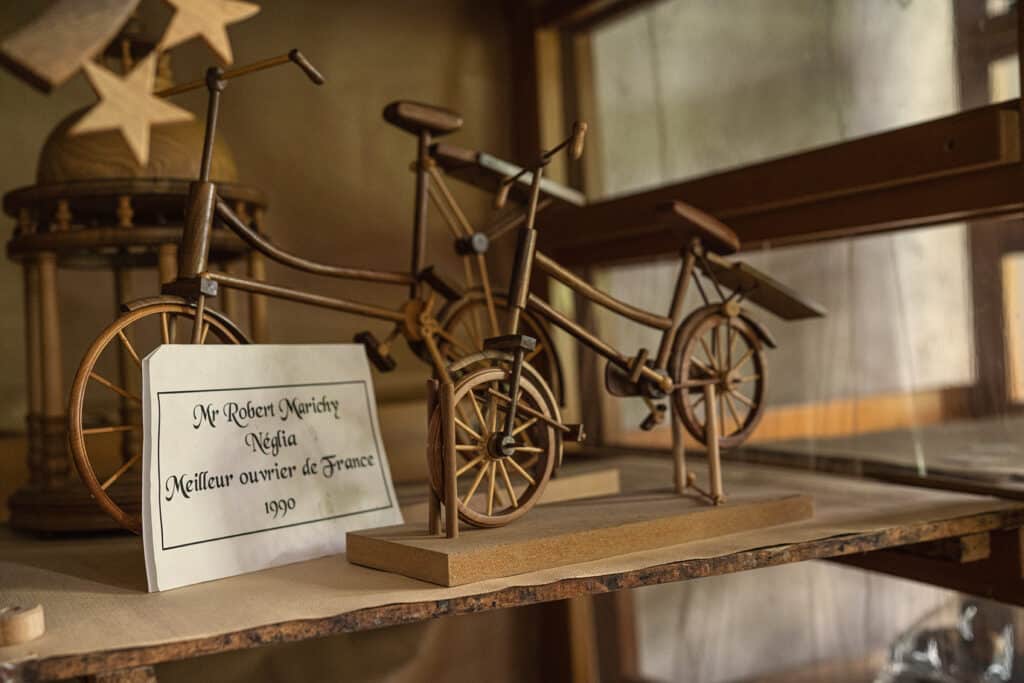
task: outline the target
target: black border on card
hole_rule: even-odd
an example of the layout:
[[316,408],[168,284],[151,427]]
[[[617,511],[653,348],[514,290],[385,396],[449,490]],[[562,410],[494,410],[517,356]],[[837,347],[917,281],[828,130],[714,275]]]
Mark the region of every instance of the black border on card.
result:
[[[160,520],[161,540],[161,550],[167,551],[206,543],[287,528],[390,509],[394,506],[380,454],[380,436],[377,431],[378,426],[372,418],[373,414],[366,380],[348,380],[342,381],[226,388],[189,390],[158,391],[156,460],[158,479],[158,511]],[[161,397],[166,394],[210,393],[228,391],[240,391],[247,390],[348,385],[351,384],[362,384],[378,464],[388,502],[385,506],[274,526],[228,535],[169,546],[165,545],[164,536],[162,501],[162,479],[160,453],[162,412],[160,402]]]

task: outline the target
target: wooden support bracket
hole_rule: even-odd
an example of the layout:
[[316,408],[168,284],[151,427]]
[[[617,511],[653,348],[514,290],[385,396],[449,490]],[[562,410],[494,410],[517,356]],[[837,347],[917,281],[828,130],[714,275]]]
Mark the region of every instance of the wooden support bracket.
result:
[[1024,529],[1014,529],[965,536],[947,540],[839,557],[833,560],[848,565],[927,583],[1024,607]]

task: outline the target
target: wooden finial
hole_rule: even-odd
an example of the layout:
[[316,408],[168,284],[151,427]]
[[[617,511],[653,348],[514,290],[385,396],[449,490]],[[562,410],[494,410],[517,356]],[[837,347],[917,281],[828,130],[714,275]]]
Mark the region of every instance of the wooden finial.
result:
[[574,160],[580,159],[583,153],[585,138],[588,126],[585,122],[578,121],[574,123],[570,152],[571,156]]
[[234,0],[164,0],[176,11],[156,49],[165,50],[199,36],[218,57],[223,64],[232,64],[233,54],[225,26],[229,24],[244,20],[258,13],[260,9],[256,4]]
[[495,197],[494,205],[496,209],[501,209],[506,205],[509,195],[512,183],[508,178],[499,185],[498,191]]

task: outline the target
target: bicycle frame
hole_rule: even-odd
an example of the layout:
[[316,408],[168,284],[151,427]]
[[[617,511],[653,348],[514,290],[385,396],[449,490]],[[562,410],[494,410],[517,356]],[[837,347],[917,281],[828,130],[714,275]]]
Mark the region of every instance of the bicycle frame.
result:
[[[539,196],[539,188],[544,166],[553,154],[568,144],[576,145],[576,139],[583,135],[575,134],[545,155],[533,170],[528,220],[519,230],[519,237],[510,287],[510,298],[513,308],[508,331],[509,335],[518,335],[519,313],[528,307],[575,338],[583,344],[630,374],[634,382],[642,378],[652,382],[666,393],[674,388],[671,378],[657,371],[665,369],[674,340],[682,322],[683,305],[700,247],[695,243],[686,249],[667,317],[628,304],[593,286],[538,250],[536,246],[535,212]],[[621,316],[662,332],[653,368],[647,365],[646,350],[634,357],[629,357],[595,334],[550,306],[547,302],[528,291],[535,266],[582,296]],[[515,402],[516,382],[522,354],[517,352],[517,363],[513,375],[512,398]],[[510,411],[508,421],[511,425],[514,410]]]
[[[450,229],[457,245],[464,257],[466,285],[471,289],[475,286],[471,261],[475,261],[492,331],[496,335],[499,330],[493,293],[491,289],[485,255],[490,240],[510,231],[517,223],[507,222],[489,235],[475,232],[447,187],[430,154],[431,134],[423,129],[417,136],[416,185],[410,267],[408,273],[328,265],[303,258],[281,249],[247,225],[217,194],[216,186],[209,178],[221,95],[227,79],[292,61],[296,63],[318,84],[323,79],[300,53],[294,52],[228,72],[216,68],[208,70],[204,79],[167,90],[161,95],[171,95],[205,86],[209,94],[205,131],[199,178],[191,187],[185,224],[180,244],[177,279],[163,286],[163,293],[180,296],[194,302],[197,308],[197,321],[201,320],[206,297],[216,296],[221,287],[292,301],[393,323],[397,326],[388,341],[401,331],[411,340],[421,338],[417,326],[430,325],[408,311],[414,302],[422,303],[421,311],[429,312],[433,304],[434,291],[425,300],[421,295],[421,283],[425,281],[450,298],[458,294],[431,272],[424,270],[428,201],[433,201]],[[409,287],[409,300],[398,311],[352,300],[324,296],[258,280],[209,269],[208,256],[214,220],[218,220],[255,250],[286,267],[328,277]],[[426,345],[439,370],[443,369],[435,341],[430,339]],[[193,330],[192,341],[197,342],[201,332],[198,321]]]
[[[694,247],[686,250],[676,282],[668,314],[664,316],[633,306],[616,298],[585,281],[537,249],[532,260],[536,267],[580,295],[622,317],[662,332],[654,362],[654,369],[643,366],[640,371],[641,376],[663,385],[665,378],[654,370],[665,368],[674,340],[682,322],[684,301],[696,261]],[[592,332],[555,309],[535,294],[529,294],[528,306],[556,326],[567,332],[580,342],[626,371],[632,370],[631,358],[615,348]]]

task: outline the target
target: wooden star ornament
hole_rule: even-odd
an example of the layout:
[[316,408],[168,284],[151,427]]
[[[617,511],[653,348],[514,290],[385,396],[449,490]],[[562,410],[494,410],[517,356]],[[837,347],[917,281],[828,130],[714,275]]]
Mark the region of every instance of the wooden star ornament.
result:
[[237,0],[166,0],[164,2],[174,8],[175,12],[157,48],[159,50],[166,50],[196,37],[201,37],[217,55],[223,64],[231,64],[233,60],[233,53],[226,29],[226,25],[244,20],[258,13],[260,9],[258,5]]
[[86,75],[100,101],[85,114],[69,131],[70,135],[109,130],[119,130],[139,163],[143,167],[147,166],[149,154],[150,127],[154,125],[184,122],[194,118],[192,113],[155,96],[153,92],[157,63],[156,51],[143,58],[126,76],[121,77],[91,61],[83,64]]

